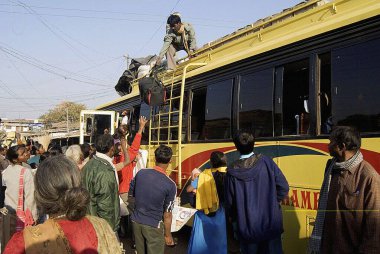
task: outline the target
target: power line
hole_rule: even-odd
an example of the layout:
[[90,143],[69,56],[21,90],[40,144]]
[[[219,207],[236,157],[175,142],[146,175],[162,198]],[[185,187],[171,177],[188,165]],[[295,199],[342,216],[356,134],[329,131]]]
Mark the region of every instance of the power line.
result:
[[[121,18],[107,17],[86,16],[74,15],[53,14],[39,13],[40,16],[62,17],[71,18],[95,19],[104,20],[116,20],[121,21],[138,22],[153,23],[157,23],[161,21],[156,20],[136,19]],[[195,23],[197,22],[191,24],[198,26],[204,27],[221,28],[229,28],[234,29],[238,28],[236,26],[220,25],[214,25],[202,23]],[[32,15],[34,14],[24,12],[10,11],[6,11],[0,10],[0,13],[20,14],[27,15]],[[216,22],[220,23],[222,21],[215,21],[217,20],[213,21]],[[191,21],[191,18],[187,19]],[[226,23],[230,23],[232,22],[228,22]],[[162,26],[158,27],[161,28]]]
[[54,30],[39,14],[27,5],[24,3],[20,1],[17,1],[18,4],[22,7],[28,12],[33,15],[36,16],[39,21],[52,33],[66,44],[73,52],[75,54],[84,61],[88,63],[90,62],[88,58],[84,55],[82,57],[82,55],[73,45],[60,35],[56,32]]
[[[38,92],[37,90],[34,86],[25,76],[19,69],[8,55],[5,55],[14,68],[18,73],[26,82],[32,89],[36,94],[39,94],[39,90]],[[49,98],[46,99],[50,100]]]
[[[132,12],[111,11],[101,10],[87,9],[65,8],[58,7],[40,6],[29,5],[29,7],[35,8],[38,9],[59,10],[75,12],[99,13],[120,14],[124,16],[126,15],[145,16],[152,17],[156,17],[161,19],[166,17],[165,15],[157,14],[140,13]],[[235,20],[217,19],[213,19],[194,17],[189,16],[188,19],[195,20],[203,21],[216,22],[223,22],[227,23],[236,22],[246,22],[243,20]],[[18,6],[20,5],[12,4],[0,4],[0,6]],[[97,17],[81,16],[77,15],[76,17],[93,18],[97,18]],[[42,14],[45,15],[52,15],[50,14]],[[121,20],[119,19],[115,18],[117,19],[115,20]],[[132,20],[130,21],[134,21],[136,20]],[[135,21],[139,21],[141,20],[137,20]],[[66,15],[61,15],[64,16]],[[147,20],[142,20],[145,21]]]
[[[163,17],[163,15],[152,14],[142,13],[127,12],[113,11],[98,10],[90,9],[84,9],[66,8],[56,7],[40,6],[36,6],[30,5],[30,7],[44,9],[57,10],[74,11],[85,12],[104,13],[116,14],[129,15],[151,16],[153,16]],[[5,6],[17,6],[19,5],[11,4],[0,4],[0,5]]]
[[[140,53],[152,40],[160,29],[166,24],[166,22],[162,22],[159,26],[155,31],[148,41],[142,46],[138,52]],[[170,13],[172,13],[181,0],[177,0],[176,4],[174,6],[171,10]]]
[[[69,75],[77,75],[82,78],[92,80],[96,82],[109,82],[104,80],[99,79],[95,79],[91,77],[81,74],[78,73],[84,71],[85,71],[101,66],[105,64],[121,58],[123,56],[119,56],[101,63],[100,64],[96,64],[87,68],[80,70],[76,72],[69,71],[60,67],[55,66],[51,64],[43,62],[40,60],[33,57],[29,56],[24,53],[20,52],[6,44],[0,42],[0,43],[1,44],[6,45],[3,48],[21,57],[29,59],[31,61],[37,62],[40,64],[48,66],[58,70],[61,71],[69,73]],[[0,48],[1,48],[1,46],[0,44]],[[66,75],[64,76],[69,76],[67,75]]]
[[[12,91],[1,79],[0,81],[0,85],[3,89],[6,92],[10,95],[13,96],[17,96],[17,94]],[[29,107],[34,108],[33,105],[30,104],[25,101],[26,100],[20,99],[21,102],[25,104],[25,105]]]
[[[80,78],[71,77],[70,75],[78,75],[74,73],[64,74],[63,74],[51,69],[41,66],[41,63],[48,66],[48,67],[52,67],[58,70],[68,72],[70,72],[61,68],[50,65],[51,64],[44,63],[39,60],[20,54],[19,53],[12,50],[11,49],[0,46],[0,50],[18,59],[35,67],[42,70],[61,77],[65,79],[68,79],[87,84],[104,87],[109,87],[109,85],[101,84],[97,83],[78,79]],[[93,79],[86,76],[80,75],[77,76],[87,79]]]
[[38,100],[52,98],[50,99],[55,100],[53,103],[56,103],[56,101],[60,101],[63,99],[71,99],[74,97],[82,97],[86,98],[87,97],[91,97],[95,95],[102,95],[107,94],[105,95],[110,95],[115,92],[111,91],[110,91],[106,93],[105,91],[99,91],[95,93],[78,94],[74,95],[64,95],[53,97],[21,97],[17,96],[13,97],[4,97],[0,96],[0,99],[5,100],[16,100],[20,99],[25,100]]

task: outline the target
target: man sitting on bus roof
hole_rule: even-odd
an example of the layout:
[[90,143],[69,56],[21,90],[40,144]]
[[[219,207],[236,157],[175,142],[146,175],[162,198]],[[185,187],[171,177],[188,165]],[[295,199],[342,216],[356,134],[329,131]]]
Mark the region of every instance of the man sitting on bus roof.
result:
[[164,43],[162,47],[157,60],[156,65],[160,64],[165,54],[167,59],[168,69],[174,70],[176,66],[176,62],[175,57],[176,52],[181,50],[185,50],[190,58],[192,57],[193,53],[196,49],[196,42],[195,33],[194,29],[192,25],[188,23],[182,22],[180,16],[173,14],[169,16],[167,23],[170,27],[170,28],[164,38]]

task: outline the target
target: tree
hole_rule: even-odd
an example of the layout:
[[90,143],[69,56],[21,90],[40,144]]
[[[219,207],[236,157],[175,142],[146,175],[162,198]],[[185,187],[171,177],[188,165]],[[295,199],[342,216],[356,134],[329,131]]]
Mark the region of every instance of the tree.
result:
[[52,123],[56,123],[64,121],[68,120],[67,119],[67,110],[68,112],[68,116],[70,121],[73,122],[78,122],[80,117],[80,111],[86,109],[85,105],[73,102],[65,101],[56,106],[55,108],[51,109],[46,113],[39,117],[44,121],[45,125],[51,125]]

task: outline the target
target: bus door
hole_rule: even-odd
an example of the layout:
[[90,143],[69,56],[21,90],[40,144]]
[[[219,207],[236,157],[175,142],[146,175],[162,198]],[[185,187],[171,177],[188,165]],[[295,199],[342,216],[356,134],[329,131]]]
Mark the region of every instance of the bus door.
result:
[[80,117],[80,144],[87,143],[96,143],[96,138],[103,134],[109,134],[114,135],[115,130],[118,126],[118,113],[114,111],[108,111],[86,110],[82,110]]

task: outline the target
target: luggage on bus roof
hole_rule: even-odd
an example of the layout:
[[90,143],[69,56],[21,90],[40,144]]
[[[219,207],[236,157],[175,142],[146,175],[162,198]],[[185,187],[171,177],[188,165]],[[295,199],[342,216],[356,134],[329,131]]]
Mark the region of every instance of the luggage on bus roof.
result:
[[[132,59],[130,64],[127,70],[124,71],[122,75],[119,79],[118,82],[115,87],[116,92],[121,96],[127,95],[128,94],[132,91],[132,87],[131,85],[134,79],[139,78],[137,77],[142,77],[148,74],[150,70],[150,66],[156,61],[157,57],[156,55],[148,55],[150,56],[140,58],[136,58]],[[144,67],[145,68],[140,68],[140,67]],[[141,73],[138,72],[140,71]]]

